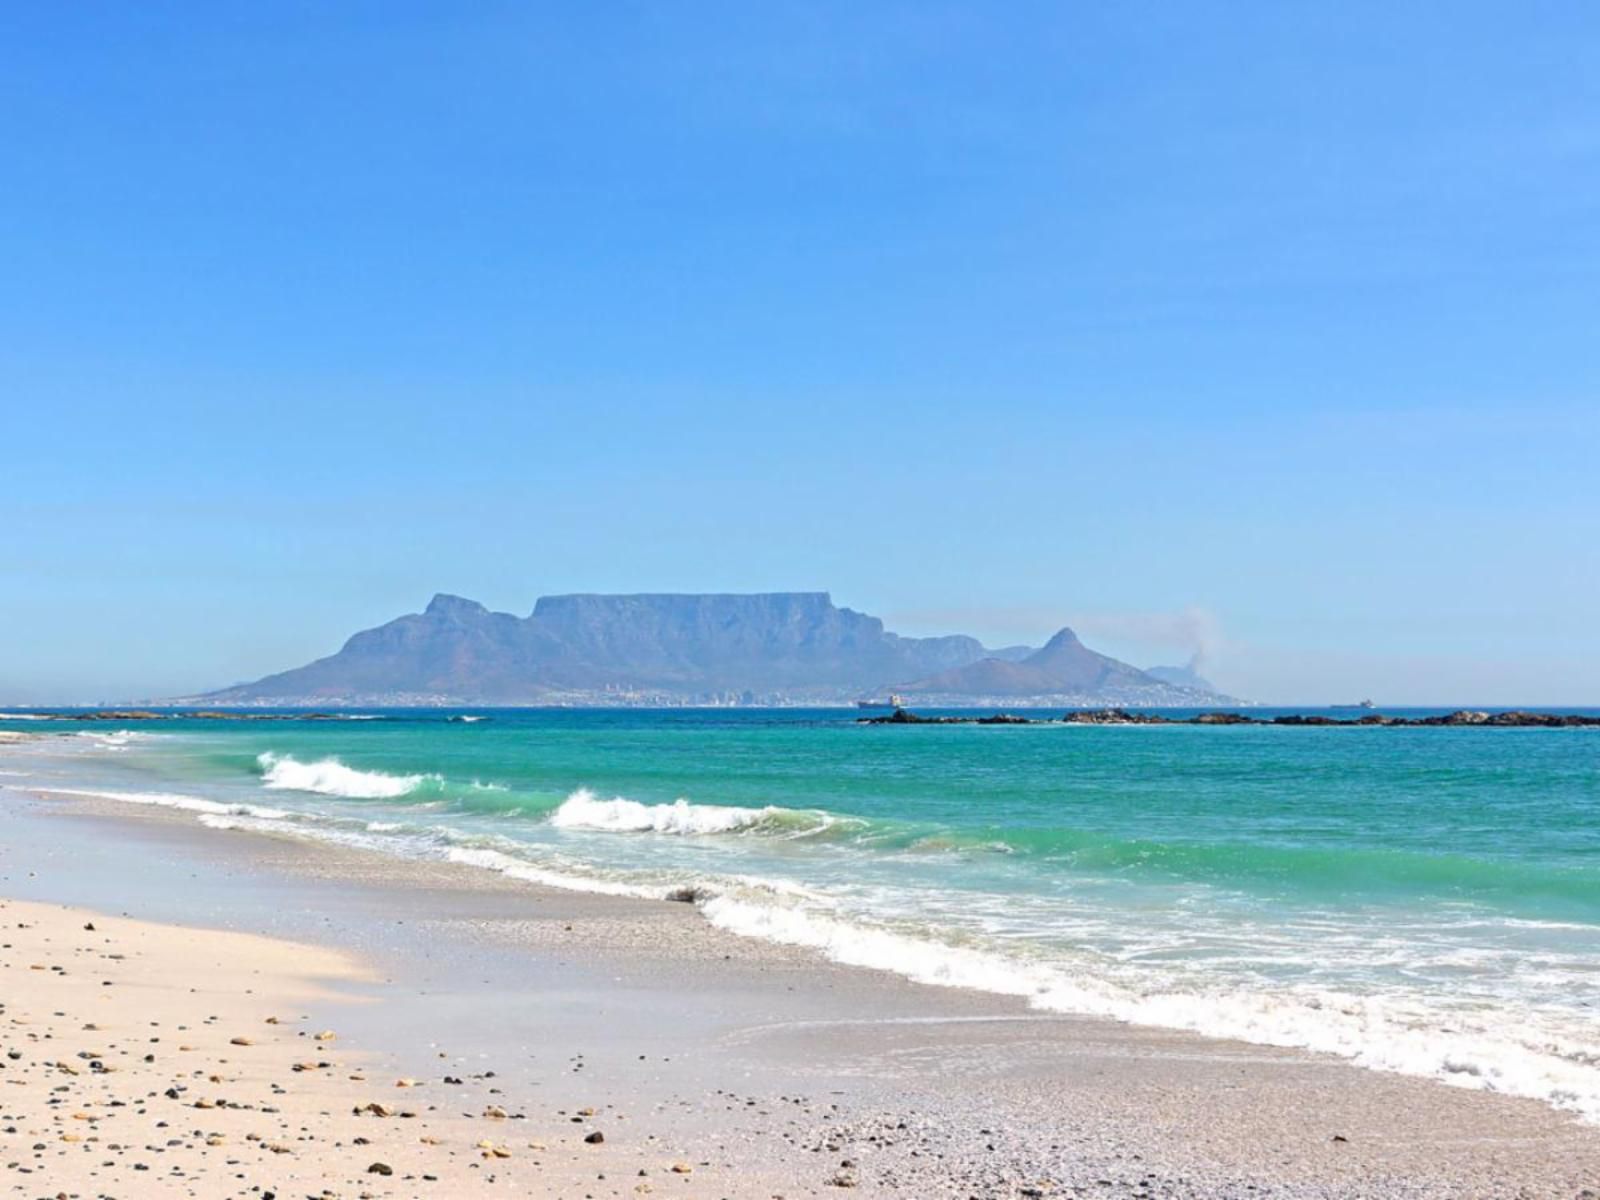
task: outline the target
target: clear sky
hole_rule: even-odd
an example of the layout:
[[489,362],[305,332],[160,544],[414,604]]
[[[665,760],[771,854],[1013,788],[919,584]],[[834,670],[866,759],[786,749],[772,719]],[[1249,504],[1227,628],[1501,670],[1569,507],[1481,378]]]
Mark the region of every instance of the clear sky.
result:
[[1600,703],[1600,13],[1593,3],[650,4],[8,4],[0,13],[0,701],[152,697],[224,684],[303,662],[445,589],[524,614],[545,591],[818,589],[910,633],[971,632],[994,642],[1040,641],[1061,623],[1141,665],[1182,659],[1203,638],[1218,683],[1261,700]]

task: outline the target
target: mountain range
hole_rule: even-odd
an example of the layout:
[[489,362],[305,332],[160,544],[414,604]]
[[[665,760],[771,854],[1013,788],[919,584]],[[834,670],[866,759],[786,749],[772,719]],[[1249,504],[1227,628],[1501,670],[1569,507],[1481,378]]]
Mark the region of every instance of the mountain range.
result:
[[1039,649],[1015,646],[990,650],[968,635],[910,638],[887,631],[879,618],[834,605],[827,592],[755,594],[560,595],[541,597],[528,617],[493,611],[472,600],[440,593],[422,611],[352,635],[337,653],[297,668],[204,696],[214,703],[298,705],[513,704],[837,703],[898,693],[919,703],[980,703],[988,700],[1029,703],[1206,704],[1225,700],[1208,687],[1158,677],[1087,648],[1066,628]]

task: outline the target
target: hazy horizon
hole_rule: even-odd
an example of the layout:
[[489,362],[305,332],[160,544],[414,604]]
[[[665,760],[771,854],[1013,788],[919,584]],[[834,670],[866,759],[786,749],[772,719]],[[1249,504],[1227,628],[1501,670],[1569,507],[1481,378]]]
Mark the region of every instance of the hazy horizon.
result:
[[543,592],[820,590],[908,635],[970,633],[992,646],[1041,641],[1069,624],[1093,647],[1144,668],[1204,653],[1204,672],[1228,693],[1270,703],[1600,705],[1600,353],[1600,9],[1352,4],[1318,12],[1203,4],[1075,11],[1055,5],[691,5],[662,9],[223,10],[184,2],[159,9],[42,7],[10,12],[0,58],[7,160],[1,198],[0,704],[190,695],[302,664],[447,590],[520,614]]

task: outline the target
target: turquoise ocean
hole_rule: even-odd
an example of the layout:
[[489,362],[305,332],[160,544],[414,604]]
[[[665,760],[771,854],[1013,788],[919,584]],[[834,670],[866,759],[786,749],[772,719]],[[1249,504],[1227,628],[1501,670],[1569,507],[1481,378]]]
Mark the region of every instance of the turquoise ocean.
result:
[[[932,983],[1020,996],[1038,1010],[1091,1015],[1333,1053],[1367,1066],[1531,1097],[1600,1121],[1600,729],[963,726],[865,727],[840,710],[390,710],[338,720],[49,725],[65,735],[8,746],[0,760],[0,786],[177,808],[210,826],[263,830],[429,860],[448,860],[540,883],[616,894],[689,899],[717,926]],[[40,723],[0,719],[0,728],[39,731]]]

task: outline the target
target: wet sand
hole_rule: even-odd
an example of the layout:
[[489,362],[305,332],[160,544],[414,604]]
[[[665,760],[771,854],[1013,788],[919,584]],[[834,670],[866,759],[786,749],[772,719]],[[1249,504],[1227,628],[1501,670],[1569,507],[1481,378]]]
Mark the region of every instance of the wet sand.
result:
[[[0,912],[6,926],[34,921],[55,947],[4,939],[6,1047],[44,1062],[13,1017],[47,1022],[52,1061],[118,1045],[117,1073],[60,1074],[70,1093],[50,1094],[45,1073],[22,1085],[6,1062],[0,1144],[8,1195],[362,1196],[469,1195],[793,1197],[802,1195],[1011,1196],[1600,1197],[1600,1131],[1537,1103],[1369,1071],[1329,1058],[1093,1020],[1032,1013],[1018,1000],[920,985],[717,931],[688,906],[545,889],[462,866],[418,863],[271,836],[207,829],[172,811],[50,800],[0,791],[0,894],[19,902],[81,905],[100,915]],[[197,1059],[144,1063],[133,1042],[150,1020],[169,1022]],[[182,1082],[198,1100],[216,1091],[256,1108],[182,1112],[164,1092]],[[47,1187],[49,1165],[116,1163]],[[122,1128],[72,1117],[116,1098]],[[335,1029],[337,1054],[319,1054],[302,1033]],[[69,1123],[94,1127],[101,1143],[58,1141]],[[350,1111],[372,1101],[418,1115],[382,1118]],[[288,1155],[237,1142],[252,1132],[290,1147]],[[225,931],[194,940],[157,924]],[[367,1175],[371,1160],[391,1164],[395,1176]],[[118,977],[139,969],[166,989]],[[206,951],[170,956],[170,946],[203,945]],[[301,1059],[336,1065],[296,1072]],[[150,1171],[130,1171],[139,1148]]]

